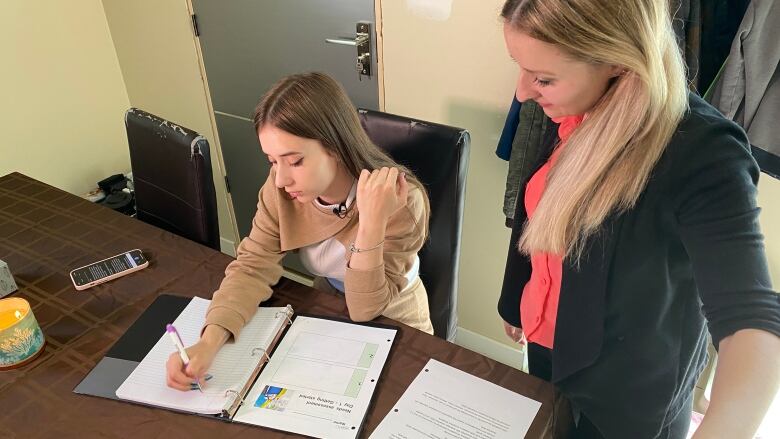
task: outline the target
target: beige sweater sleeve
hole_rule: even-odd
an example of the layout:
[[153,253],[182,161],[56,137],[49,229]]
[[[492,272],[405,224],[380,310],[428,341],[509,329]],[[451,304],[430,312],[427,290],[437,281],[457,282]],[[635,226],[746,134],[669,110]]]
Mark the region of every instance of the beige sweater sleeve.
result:
[[211,304],[207,312],[205,325],[214,324],[226,328],[236,340],[243,326],[254,316],[260,302],[269,298],[272,293],[271,285],[278,283],[283,270],[280,262],[284,254],[280,249],[279,228],[275,186],[272,180],[267,180],[260,191],[257,209],[249,236],[242,240],[237,251],[237,259],[229,264],[226,269],[225,276],[219,288],[213,295]]
[[383,249],[383,264],[371,270],[358,270],[347,267],[345,275],[345,296],[351,319],[355,321],[369,321],[379,316],[393,299],[397,298],[407,284],[406,274],[411,270],[418,252],[424,244],[428,226],[428,214],[425,208],[422,191],[414,187],[409,193],[406,205],[391,216],[387,227]]

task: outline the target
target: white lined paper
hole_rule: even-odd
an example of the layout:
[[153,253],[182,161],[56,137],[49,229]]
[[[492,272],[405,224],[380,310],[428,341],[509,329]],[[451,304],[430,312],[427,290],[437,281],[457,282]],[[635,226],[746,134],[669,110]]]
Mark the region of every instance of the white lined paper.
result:
[[[239,391],[249,379],[262,356],[255,349],[267,350],[274,337],[281,329],[286,321],[286,307],[268,308],[258,308],[255,315],[243,329],[237,343],[226,343],[220,350],[208,372],[214,377],[204,384],[203,393],[196,391],[180,391],[167,387],[165,365],[170,355],[177,351],[161,326],[161,337],[142,361],[117,390],[116,394],[119,398],[161,407],[190,412],[206,414],[220,414],[225,404],[228,390]],[[190,346],[198,341],[210,300],[195,297],[187,306],[173,323],[180,335],[185,346]]]

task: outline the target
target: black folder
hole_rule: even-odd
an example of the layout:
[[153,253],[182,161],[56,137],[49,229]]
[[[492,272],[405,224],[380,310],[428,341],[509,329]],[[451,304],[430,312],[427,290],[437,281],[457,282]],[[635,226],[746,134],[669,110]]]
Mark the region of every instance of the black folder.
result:
[[75,393],[102,397],[117,400],[116,390],[127,378],[165,332],[166,324],[174,321],[193,298],[164,294],[157,297],[154,301],[128,329],[122,337],[110,348],[106,354],[90,372],[74,389]]

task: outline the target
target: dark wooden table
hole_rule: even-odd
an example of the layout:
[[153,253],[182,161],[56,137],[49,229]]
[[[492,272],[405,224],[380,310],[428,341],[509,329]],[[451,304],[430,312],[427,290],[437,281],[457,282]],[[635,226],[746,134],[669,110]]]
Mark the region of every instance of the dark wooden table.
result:
[[[161,293],[208,298],[219,285],[230,257],[42,183],[18,173],[0,177],[0,259],[7,262],[20,289],[12,296],[27,298],[46,337],[47,345],[42,355],[31,364],[15,370],[0,372],[0,438],[126,437],[130,438],[285,437],[283,433],[98,398],[74,394],[72,390],[152,301]],[[550,384],[478,354],[388,319],[379,317],[378,322],[394,324],[401,329],[368,413],[362,434],[365,438],[374,430],[429,359],[433,358],[541,402],[542,406],[527,437],[560,437],[571,423],[568,406]],[[67,275],[71,269],[134,248],[141,248],[150,260],[149,268],[108,283],[80,292],[73,287]],[[298,312],[347,317],[346,305],[342,298],[284,279],[276,287],[270,306],[291,303]]]

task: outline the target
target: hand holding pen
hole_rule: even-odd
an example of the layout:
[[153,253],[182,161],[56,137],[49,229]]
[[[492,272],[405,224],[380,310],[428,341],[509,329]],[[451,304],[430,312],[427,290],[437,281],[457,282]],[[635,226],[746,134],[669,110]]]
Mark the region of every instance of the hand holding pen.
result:
[[[178,352],[172,354],[169,358],[167,366],[167,380],[168,386],[181,390],[198,390],[203,392],[200,378],[208,365],[192,368],[193,363],[185,348],[178,332],[172,324],[168,324],[166,330]],[[197,344],[190,348],[190,352],[194,354],[192,359],[201,358],[200,350]],[[206,373],[203,380],[207,381],[212,377]],[[206,354],[206,358],[213,358],[213,355]],[[202,361],[197,362],[202,365]]]

